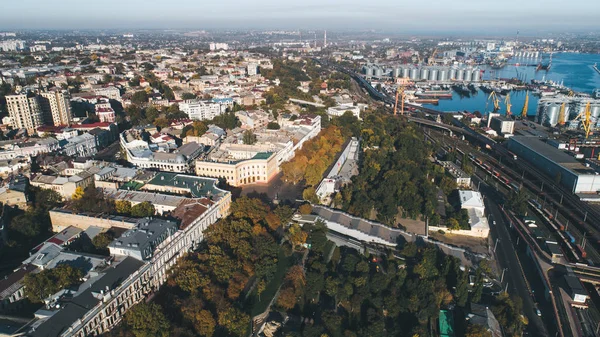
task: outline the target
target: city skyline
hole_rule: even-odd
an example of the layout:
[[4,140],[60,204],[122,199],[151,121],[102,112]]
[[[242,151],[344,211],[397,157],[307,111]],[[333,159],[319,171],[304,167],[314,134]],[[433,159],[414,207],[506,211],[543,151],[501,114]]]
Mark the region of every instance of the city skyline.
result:
[[308,0],[301,4],[283,3],[273,0],[261,0],[253,2],[242,2],[235,0],[226,0],[216,3],[201,4],[186,0],[180,0],[175,3],[134,1],[124,3],[113,0],[83,4],[70,0],[50,3],[38,0],[4,3],[4,14],[0,15],[0,29],[106,29],[110,28],[133,29],[140,28],[183,29],[205,28],[210,29],[319,29],[355,30],[368,29],[401,30],[408,32],[434,32],[461,33],[476,29],[478,33],[502,33],[520,30],[531,34],[547,31],[584,31],[595,28],[595,13],[600,12],[600,3],[579,0],[571,1],[568,6],[556,0],[544,2],[543,7],[537,2],[504,1],[501,6],[492,7],[489,3],[470,0],[462,0],[450,6],[440,1],[434,2],[405,4],[388,1],[363,2],[356,0],[344,1],[336,0],[325,3],[314,0]]

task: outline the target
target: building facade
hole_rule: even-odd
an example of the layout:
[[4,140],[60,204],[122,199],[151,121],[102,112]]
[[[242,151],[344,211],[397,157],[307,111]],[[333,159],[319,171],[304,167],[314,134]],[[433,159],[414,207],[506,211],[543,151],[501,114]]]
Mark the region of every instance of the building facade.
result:
[[188,115],[190,119],[195,120],[209,120],[225,112],[226,108],[226,105],[221,104],[213,102],[208,102],[197,100],[186,100],[179,104],[180,110]]
[[43,114],[37,97],[25,94],[21,94],[19,95],[7,95],[6,98],[9,115],[11,119],[11,125],[13,128],[26,129],[29,134],[35,134],[37,128],[43,124]]
[[44,115],[45,124],[58,126],[65,125],[70,125],[72,121],[72,116],[69,99],[69,95],[67,91],[52,91],[48,92],[44,92],[40,93],[39,97],[41,109]]

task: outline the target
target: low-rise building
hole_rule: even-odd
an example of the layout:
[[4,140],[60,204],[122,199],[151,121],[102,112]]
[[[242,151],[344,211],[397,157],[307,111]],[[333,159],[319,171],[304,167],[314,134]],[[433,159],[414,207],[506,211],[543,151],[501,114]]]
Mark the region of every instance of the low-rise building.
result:
[[175,222],[158,219],[145,218],[138,221],[136,225],[127,231],[117,239],[110,243],[108,247],[111,254],[115,255],[130,256],[142,261],[146,261],[151,258],[156,247],[173,235],[177,231],[178,226]]
[[515,121],[507,118],[503,116],[496,116],[491,119],[491,128],[499,134],[506,135],[510,135],[514,134],[515,125]]
[[192,163],[202,152],[203,148],[196,142],[187,143],[176,149],[172,150],[175,144],[163,143],[159,144],[153,143],[151,147],[147,142],[141,139],[141,134],[129,129],[120,135],[121,148],[125,151],[127,160],[133,165],[140,168],[151,168],[166,171],[182,173],[189,171]]
[[86,157],[95,155],[98,151],[96,137],[92,134],[88,133],[84,133],[84,134],[70,138],[66,140],[66,144],[64,144],[62,152],[66,155],[74,157]]
[[196,161],[196,175],[226,179],[231,186],[239,186],[257,183],[267,183],[280,172],[280,165],[294,157],[295,151],[301,148],[304,142],[315,137],[321,131],[320,116],[304,116],[294,121],[286,121],[280,130],[269,130],[263,129],[253,131],[258,141],[253,144],[243,144],[243,130],[234,130],[231,135],[226,138],[211,150],[206,157]]
[[64,199],[70,199],[78,187],[84,189],[93,183],[93,174],[84,171],[75,175],[69,176],[64,176],[38,175],[32,178],[30,182],[32,186],[53,190],[59,193]]
[[441,161],[439,162],[454,179],[459,187],[464,187],[468,188],[471,184],[471,176],[466,173],[459,167],[455,163],[448,161]]

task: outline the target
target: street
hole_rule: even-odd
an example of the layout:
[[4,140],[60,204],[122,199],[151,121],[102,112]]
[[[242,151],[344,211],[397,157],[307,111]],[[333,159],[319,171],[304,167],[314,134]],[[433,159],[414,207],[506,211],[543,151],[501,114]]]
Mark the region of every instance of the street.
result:
[[[494,244],[498,240],[496,251],[496,256],[502,269],[508,268],[505,273],[502,286],[505,290],[508,282],[508,293],[522,299],[524,315],[528,318],[529,324],[527,329],[532,336],[549,336],[546,328],[541,318],[537,315],[534,301],[528,289],[524,274],[517,255],[517,250],[509,232],[509,225],[504,219],[497,203],[499,196],[493,189],[483,182],[481,182],[480,191],[484,195],[486,207],[490,220],[490,230]],[[539,289],[540,294],[544,292],[544,289]],[[478,178],[474,180],[478,183]]]

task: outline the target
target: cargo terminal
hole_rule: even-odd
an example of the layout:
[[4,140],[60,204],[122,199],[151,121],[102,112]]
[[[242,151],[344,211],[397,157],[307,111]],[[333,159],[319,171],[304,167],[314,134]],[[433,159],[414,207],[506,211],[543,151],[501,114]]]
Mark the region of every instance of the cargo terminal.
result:
[[518,156],[519,159],[523,158],[535,166],[540,171],[553,178],[560,178],[561,185],[575,193],[597,193],[600,189],[600,175],[594,170],[578,161],[574,158],[563,151],[546,143],[538,137],[518,136],[514,136],[509,139],[508,144],[508,149]]

